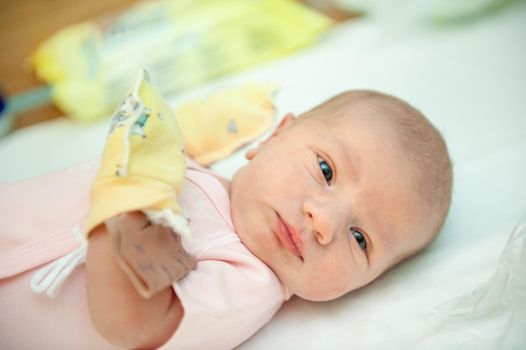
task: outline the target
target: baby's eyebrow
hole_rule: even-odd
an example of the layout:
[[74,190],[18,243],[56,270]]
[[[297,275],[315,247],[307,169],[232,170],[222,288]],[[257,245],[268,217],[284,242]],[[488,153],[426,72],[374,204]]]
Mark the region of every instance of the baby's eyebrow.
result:
[[336,139],[335,142],[339,154],[340,154],[343,161],[345,165],[343,168],[343,170],[349,178],[353,179],[353,182],[359,180],[359,174],[360,176],[359,167],[359,161],[355,155],[353,154],[352,150],[346,148],[344,144],[341,140]]
[[374,255],[374,252],[381,252],[382,256],[389,256],[395,253],[395,250],[398,245],[397,242],[398,240],[396,236],[392,234],[393,232],[393,228],[389,228],[388,226],[381,222],[382,213],[375,212],[373,217],[370,217],[366,228],[365,224],[363,228],[364,229],[371,243],[371,249],[369,252],[369,258]]

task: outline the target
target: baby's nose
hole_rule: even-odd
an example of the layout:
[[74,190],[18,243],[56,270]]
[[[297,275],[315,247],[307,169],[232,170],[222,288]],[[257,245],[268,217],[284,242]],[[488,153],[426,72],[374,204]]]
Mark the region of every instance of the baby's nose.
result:
[[320,245],[327,245],[332,242],[337,232],[340,225],[337,210],[332,206],[320,200],[310,199],[304,202],[303,211],[308,223],[309,228],[311,229]]

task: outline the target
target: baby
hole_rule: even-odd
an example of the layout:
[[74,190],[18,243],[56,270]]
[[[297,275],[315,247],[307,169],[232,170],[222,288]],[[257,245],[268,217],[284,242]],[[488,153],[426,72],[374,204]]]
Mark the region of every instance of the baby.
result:
[[[90,349],[135,348],[233,348],[266,324],[284,301],[294,295],[313,301],[332,300],[368,284],[386,271],[430,244],[441,228],[451,202],[452,170],[446,146],[440,134],[419,111],[397,98],[372,91],[351,91],[339,95],[298,117],[287,114],[269,138],[245,154],[249,162],[237,172],[230,183],[189,162],[184,188],[179,198],[192,227],[192,241],[169,234],[171,229],[150,223],[142,213],[133,212],[120,215],[97,227],[90,235],[86,267],[79,268],[64,285],[58,298],[50,299],[30,293],[28,285],[35,268],[58,254],[39,261],[0,264],[0,306],[2,313],[0,345],[6,348],[39,344],[39,348],[73,347]],[[66,228],[81,224],[86,216],[87,189],[95,174],[98,164],[92,163],[18,185],[3,185],[0,209],[12,222],[16,216],[14,206],[32,214],[45,204],[39,191],[68,196],[68,201],[41,216],[41,227],[57,226],[57,220]],[[122,258],[143,271],[156,268],[144,256],[178,262],[168,278],[174,283],[161,288],[148,298],[142,298],[116,259],[110,232],[128,234],[132,251]],[[66,252],[76,245],[60,231],[61,238],[54,239],[53,250]],[[15,226],[2,223],[0,234],[2,253],[9,240],[4,233]],[[83,207],[64,219],[64,208]],[[33,246],[52,245],[48,237]],[[17,253],[27,258],[30,249]],[[26,222],[17,222],[22,233]],[[26,192],[25,200],[20,199],[23,187]]]

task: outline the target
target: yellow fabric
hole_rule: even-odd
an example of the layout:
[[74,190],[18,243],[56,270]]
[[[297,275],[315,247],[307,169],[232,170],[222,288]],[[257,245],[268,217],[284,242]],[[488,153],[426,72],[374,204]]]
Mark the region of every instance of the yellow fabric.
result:
[[253,84],[222,90],[213,94],[206,99],[194,101],[182,104],[176,108],[175,112],[182,128],[185,139],[188,154],[198,162],[204,165],[208,165],[213,162],[226,157],[238,148],[254,139],[273,125],[275,109],[271,97],[272,93],[277,89],[271,84]]
[[134,90],[114,114],[98,176],[92,185],[90,210],[85,230],[86,237],[91,230],[111,217],[127,211],[140,210],[163,216],[167,224],[173,227],[173,218],[184,227],[174,227],[179,234],[187,228],[185,219],[180,215],[181,209],[177,201],[184,180],[185,166],[185,153],[182,134],[177,121],[170,107],[148,81],[146,72],[142,71]]

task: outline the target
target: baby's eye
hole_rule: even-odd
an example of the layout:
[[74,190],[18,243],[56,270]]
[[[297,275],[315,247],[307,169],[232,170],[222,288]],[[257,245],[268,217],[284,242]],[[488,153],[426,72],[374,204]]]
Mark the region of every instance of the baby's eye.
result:
[[331,180],[332,180],[333,174],[332,170],[329,164],[324,160],[318,157],[319,165],[323,175],[327,183],[330,184]]
[[354,237],[358,243],[360,247],[363,251],[365,251],[367,250],[367,246],[365,238],[363,234],[357,230],[355,229],[351,229],[351,231]]

